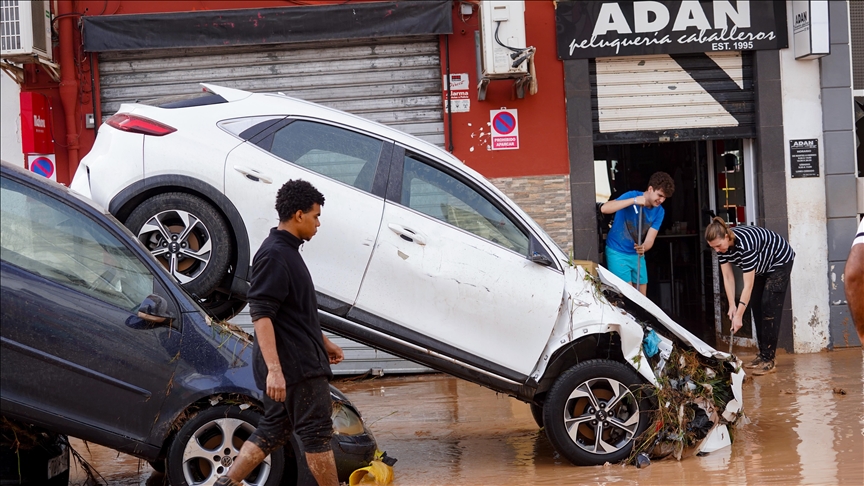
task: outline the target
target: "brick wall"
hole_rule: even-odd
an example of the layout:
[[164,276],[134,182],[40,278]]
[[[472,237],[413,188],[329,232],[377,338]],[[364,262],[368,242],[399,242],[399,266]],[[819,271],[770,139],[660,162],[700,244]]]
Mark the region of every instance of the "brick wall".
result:
[[569,254],[572,243],[571,201],[569,186],[569,176],[565,175],[547,176],[511,177],[489,179],[492,183],[525,211],[545,230],[564,251]]

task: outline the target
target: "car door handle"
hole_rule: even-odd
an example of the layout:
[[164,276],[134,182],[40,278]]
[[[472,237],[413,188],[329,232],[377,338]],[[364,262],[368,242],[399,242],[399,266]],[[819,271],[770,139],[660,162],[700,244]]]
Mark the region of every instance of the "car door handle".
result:
[[256,170],[243,166],[236,166],[235,164],[234,169],[237,171],[245,175],[247,179],[257,182],[262,182],[266,184],[271,184],[273,179],[265,175]]
[[426,240],[423,236],[412,230],[404,227],[400,225],[393,223],[388,224],[389,229],[400,236],[403,240],[416,243],[419,245],[423,246],[426,244]]

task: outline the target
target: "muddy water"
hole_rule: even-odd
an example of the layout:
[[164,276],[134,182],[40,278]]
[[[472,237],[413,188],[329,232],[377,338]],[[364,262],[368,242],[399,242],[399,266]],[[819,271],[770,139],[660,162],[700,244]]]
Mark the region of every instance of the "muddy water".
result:
[[[808,355],[778,355],[777,373],[746,381],[744,389],[745,411],[752,423],[737,430],[733,446],[703,457],[657,461],[643,469],[627,466],[574,467],[559,457],[533,421],[527,404],[445,375],[421,375],[336,383],[363,413],[381,448],[397,459],[394,486],[422,485],[595,484],[770,484],[864,484],[864,362],[860,348]],[[111,484],[160,484],[162,476],[154,472],[136,459],[92,446],[92,462]],[[78,442],[76,448],[87,457]]]

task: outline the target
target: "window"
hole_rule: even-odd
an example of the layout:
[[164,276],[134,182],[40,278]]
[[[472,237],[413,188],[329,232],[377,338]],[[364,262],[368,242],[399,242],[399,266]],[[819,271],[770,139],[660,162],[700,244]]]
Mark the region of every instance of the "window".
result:
[[528,255],[529,239],[527,235],[487,199],[461,181],[410,156],[405,156],[402,189],[402,204],[439,220],[457,227],[523,255]]
[[371,190],[383,142],[364,135],[328,125],[300,120],[291,123],[275,133],[270,152],[285,160],[323,175],[368,192]]
[[57,200],[8,179],[3,178],[0,188],[0,200],[2,204],[2,216],[0,222],[0,258],[27,271],[129,311],[134,311],[153,290],[153,276],[147,268],[135,255],[110,233],[83,214]]

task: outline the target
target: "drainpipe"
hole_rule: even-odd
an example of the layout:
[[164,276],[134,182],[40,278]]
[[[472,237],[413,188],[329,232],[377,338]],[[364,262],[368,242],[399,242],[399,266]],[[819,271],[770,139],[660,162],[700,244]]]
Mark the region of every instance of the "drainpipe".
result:
[[79,89],[75,66],[74,51],[74,33],[76,18],[73,14],[73,1],[68,1],[57,1],[59,22],[59,41],[60,55],[59,60],[61,79],[59,87],[59,92],[65,115],[68,175],[70,181],[79,164],[79,142],[78,125],[76,117]]

